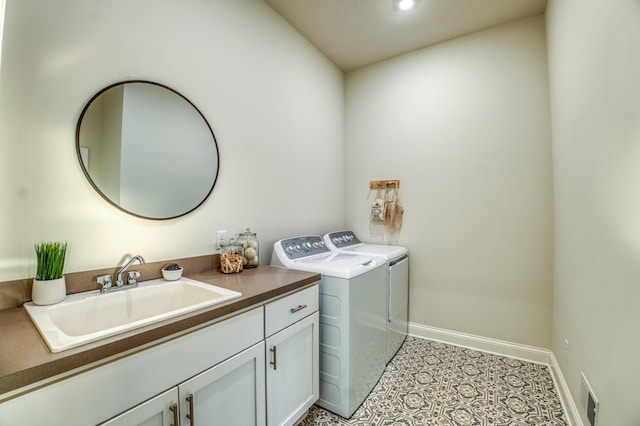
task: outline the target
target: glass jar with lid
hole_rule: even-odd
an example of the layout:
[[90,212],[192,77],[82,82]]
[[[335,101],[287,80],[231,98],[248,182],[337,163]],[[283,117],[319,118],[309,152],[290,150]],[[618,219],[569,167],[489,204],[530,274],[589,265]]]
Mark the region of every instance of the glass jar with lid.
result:
[[243,269],[243,245],[234,239],[230,239],[228,243],[220,243],[220,267],[222,272],[227,274],[241,272]]
[[242,245],[243,249],[243,264],[244,268],[254,268],[258,266],[259,262],[259,244],[258,240],[257,235],[250,230],[250,228],[246,228],[244,232],[239,234],[237,241]]

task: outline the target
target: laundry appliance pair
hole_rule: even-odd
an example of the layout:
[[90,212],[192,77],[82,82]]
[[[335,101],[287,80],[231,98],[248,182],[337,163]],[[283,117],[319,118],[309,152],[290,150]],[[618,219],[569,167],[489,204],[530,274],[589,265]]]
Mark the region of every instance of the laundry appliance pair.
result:
[[402,344],[408,332],[408,250],[403,247],[362,243],[352,231],[336,231],[323,236],[315,235],[299,236],[280,240],[275,243],[271,265],[322,274],[319,284],[320,312],[320,395],[317,405],[348,419],[369,394],[381,376],[386,365]]

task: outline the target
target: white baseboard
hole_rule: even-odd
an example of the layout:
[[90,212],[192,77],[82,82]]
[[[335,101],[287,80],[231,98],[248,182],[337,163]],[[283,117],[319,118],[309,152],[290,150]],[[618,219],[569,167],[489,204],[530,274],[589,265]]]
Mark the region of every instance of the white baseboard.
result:
[[549,366],[552,374],[566,414],[569,418],[570,425],[580,426],[584,426],[577,407],[574,400],[571,395],[567,382],[566,382],[562,373],[560,367],[554,354],[550,351],[550,362]]
[[551,358],[550,357],[551,351],[537,347],[520,344],[453,331],[414,323],[409,323],[409,334],[414,336],[479,350],[495,354],[543,364],[550,365]]
[[556,386],[557,391],[569,422],[569,426],[584,426],[568,387],[555,357],[551,350],[494,339],[413,323],[409,323],[409,334],[412,336],[482,351],[541,364],[548,365]]

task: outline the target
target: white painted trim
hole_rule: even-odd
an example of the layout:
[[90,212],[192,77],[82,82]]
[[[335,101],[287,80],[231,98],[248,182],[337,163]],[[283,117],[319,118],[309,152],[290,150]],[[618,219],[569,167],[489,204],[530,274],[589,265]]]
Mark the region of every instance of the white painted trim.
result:
[[568,418],[569,426],[584,426],[561,370],[554,355],[551,350],[495,339],[428,326],[415,323],[409,323],[409,335],[413,336],[482,351],[494,354],[524,360],[530,362],[547,365],[551,371],[552,377],[565,412]]
[[550,363],[550,350],[489,338],[413,323],[409,323],[409,334],[414,336],[479,350],[495,354],[547,365]]
[[577,426],[584,426],[584,424],[574,400],[570,393],[568,385],[565,379],[555,356],[551,351],[550,356],[551,361],[549,366],[561,400],[565,413],[567,414],[570,425]]

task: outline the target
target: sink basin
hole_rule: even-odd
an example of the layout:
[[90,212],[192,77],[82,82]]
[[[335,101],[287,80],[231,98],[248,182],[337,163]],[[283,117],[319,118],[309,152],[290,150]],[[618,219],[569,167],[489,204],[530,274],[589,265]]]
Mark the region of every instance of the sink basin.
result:
[[167,281],[160,279],[141,282],[137,288],[102,294],[98,290],[68,295],[64,301],[54,305],[40,306],[29,302],[24,304],[25,309],[52,352],[58,352],[189,312],[240,297],[241,293],[187,278],[182,278],[176,281]]

